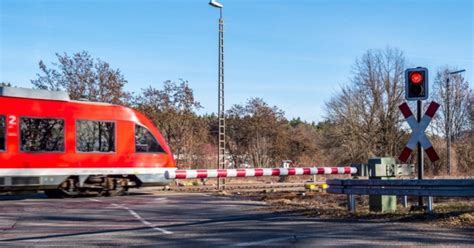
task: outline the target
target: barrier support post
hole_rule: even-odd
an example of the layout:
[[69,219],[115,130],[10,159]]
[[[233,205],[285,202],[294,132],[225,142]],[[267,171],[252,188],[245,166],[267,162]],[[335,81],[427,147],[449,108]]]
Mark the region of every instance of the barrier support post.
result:
[[430,196],[429,195],[428,200],[427,212],[430,214],[433,212],[433,198],[434,197]]
[[404,195],[402,199],[403,199],[403,207],[406,208],[408,207],[408,196],[406,195]]
[[353,194],[348,194],[347,196],[348,206],[348,210],[352,213],[356,213],[356,202],[355,195]]

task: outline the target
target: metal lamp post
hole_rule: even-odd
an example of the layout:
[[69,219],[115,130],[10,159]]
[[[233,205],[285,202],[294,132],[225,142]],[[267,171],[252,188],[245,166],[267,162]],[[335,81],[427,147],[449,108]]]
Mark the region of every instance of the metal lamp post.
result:
[[[215,0],[212,0],[208,3],[213,7],[218,8],[220,12],[219,25],[218,48],[218,154],[217,169],[225,169],[225,123],[224,100],[224,29],[223,10],[223,5]],[[223,189],[226,181],[222,178],[218,178],[218,182],[217,186],[219,190]]]
[[451,156],[450,152],[451,148],[451,120],[450,99],[450,76],[464,72],[465,72],[465,69],[461,70],[460,70],[452,72],[448,72],[446,83],[446,111],[447,111],[446,115],[447,121],[446,119],[447,127],[447,132],[446,136],[447,140],[447,157],[448,171],[448,175],[451,176],[451,171],[452,173],[451,166]]

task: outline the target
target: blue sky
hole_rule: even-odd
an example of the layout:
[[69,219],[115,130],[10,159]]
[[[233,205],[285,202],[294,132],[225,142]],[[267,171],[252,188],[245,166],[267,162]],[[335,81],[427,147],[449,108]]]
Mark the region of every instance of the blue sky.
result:
[[[411,65],[428,67],[432,78],[437,68],[446,65],[467,69],[465,76],[472,86],[474,66],[473,35],[473,0],[383,0],[221,0],[224,5],[225,33],[225,58],[226,108],[237,103],[245,103],[249,97],[261,97],[267,102],[284,110],[288,118],[299,116],[308,121],[321,121],[324,115],[324,103],[339,90],[341,85],[349,82],[354,60],[369,49],[396,47],[403,50]],[[217,32],[218,10],[210,7],[207,0],[53,0],[0,0],[0,81],[7,81],[19,86],[31,87],[30,81],[39,72],[38,62],[41,58],[48,64],[55,61],[55,53],[87,51],[94,57],[103,59],[122,71],[128,81],[127,90],[136,92],[150,85],[161,87],[162,81],[184,79],[189,81],[197,99],[204,107],[201,113],[217,111]]]

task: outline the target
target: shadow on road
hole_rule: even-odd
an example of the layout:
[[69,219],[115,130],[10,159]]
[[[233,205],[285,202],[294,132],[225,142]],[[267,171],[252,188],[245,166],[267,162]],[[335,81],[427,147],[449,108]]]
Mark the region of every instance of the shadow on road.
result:
[[[8,194],[0,195],[0,201],[17,201],[33,199],[42,199],[57,200],[59,199],[52,198],[48,198],[44,193],[26,192],[19,192],[21,193],[12,194]],[[151,192],[129,192],[128,194],[123,196],[138,196],[153,195],[153,193]],[[67,198],[99,198],[97,199],[104,198],[111,198],[109,197],[105,197],[89,195],[80,195],[82,196],[66,197]],[[112,196],[115,197],[122,197],[120,196]]]
[[4,195],[0,195],[0,201],[14,201],[30,199],[47,199],[47,197],[45,194],[41,193],[18,193],[20,194]]

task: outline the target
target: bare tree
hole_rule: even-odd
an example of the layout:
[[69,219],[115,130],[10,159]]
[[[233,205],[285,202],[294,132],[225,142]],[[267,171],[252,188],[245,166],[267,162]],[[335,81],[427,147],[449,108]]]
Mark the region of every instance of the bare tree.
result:
[[[451,151],[449,155],[454,155],[454,163],[453,169],[456,168],[462,171],[466,171],[474,166],[474,162],[472,150],[474,146],[472,130],[472,90],[467,82],[461,74],[449,75],[449,72],[458,70],[455,68],[446,67],[438,70],[434,82],[432,99],[441,105],[439,114],[434,117],[434,128],[436,133],[444,137],[447,143],[449,138],[453,143],[453,150],[455,155]],[[448,137],[448,132],[451,135]],[[447,168],[447,163],[444,168]]]
[[317,164],[318,165],[325,165],[326,161],[321,158],[323,158],[319,144],[322,139],[322,136],[319,127],[313,124],[308,123],[297,119],[292,119],[290,123],[287,146],[289,149],[288,159],[292,160],[295,165],[305,165],[305,166]]
[[245,163],[250,163],[254,166],[259,167],[273,166],[281,161],[289,152],[287,127],[288,129],[287,121],[284,117],[284,113],[276,107],[271,107],[260,98],[251,98],[245,106],[239,105],[235,105],[230,108],[227,113],[227,133],[229,137],[227,146],[236,166]]
[[156,124],[169,144],[176,158],[178,165],[190,167],[197,164],[200,150],[207,142],[207,130],[206,122],[201,119],[196,115],[195,111],[201,108],[201,104],[194,99],[193,91],[189,86],[187,81],[181,80],[179,83],[171,81],[165,81],[164,86],[162,90],[151,87],[144,89],[142,93],[134,99],[133,104],[138,110],[142,112]]
[[407,62],[402,52],[394,48],[387,48],[383,50],[369,50],[355,62],[351,84],[343,87],[341,92],[330,100],[327,104],[327,120],[334,126],[329,135],[334,144],[340,146],[339,152],[342,161],[363,161],[372,156],[393,156],[400,151],[401,140],[404,134],[401,128],[401,117],[398,108],[403,99],[403,75]]
[[[440,111],[435,117],[434,123],[439,133],[445,137],[446,137],[449,127],[451,135],[451,139],[454,141],[463,135],[468,130],[470,130],[471,121],[470,106],[470,98],[472,95],[472,90],[467,82],[461,74],[449,75],[449,71],[454,71],[457,69],[446,67],[438,70],[433,85],[433,100],[441,104]],[[447,82],[449,76],[449,91]],[[448,123],[448,112],[450,116],[450,120]],[[449,109],[446,108],[449,104]]]
[[79,100],[77,99],[85,98],[89,100],[117,104],[126,104],[130,98],[130,94],[124,91],[124,87],[127,82],[119,69],[112,69],[108,63],[98,59],[94,59],[86,52],[84,51],[70,56],[65,53],[62,55],[56,54],[58,62],[52,63],[52,69],[47,67],[45,63],[41,60],[39,66],[41,73],[36,74],[38,78],[30,82],[37,88],[51,90],[60,90],[67,91],[72,99]]

